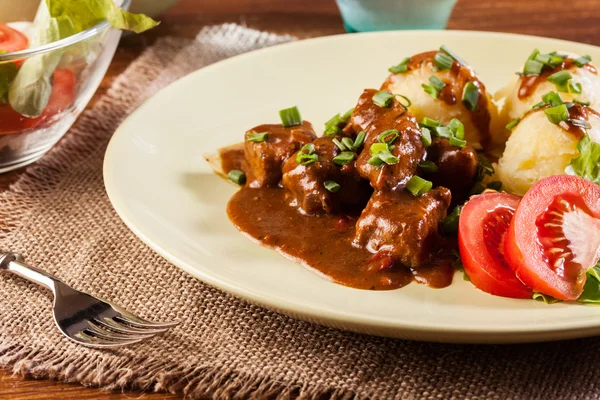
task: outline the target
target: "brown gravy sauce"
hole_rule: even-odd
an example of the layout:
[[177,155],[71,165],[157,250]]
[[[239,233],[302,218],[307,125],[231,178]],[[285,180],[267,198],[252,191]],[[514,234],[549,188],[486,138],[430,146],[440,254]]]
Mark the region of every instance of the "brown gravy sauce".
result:
[[[547,79],[547,77],[557,72],[574,68],[577,68],[573,59],[567,58],[559,65],[553,68],[545,67],[540,75],[526,75],[520,77],[520,85],[518,93],[518,98],[522,100],[527,98],[532,95],[539,84]],[[592,65],[588,63],[582,67],[595,74],[597,74],[596,68]]]
[[382,253],[374,254],[363,248],[357,248],[352,245],[358,215],[335,215],[331,214],[303,215],[295,208],[288,205],[285,189],[279,187],[254,189],[249,187],[242,187],[230,200],[227,206],[227,211],[230,221],[244,234],[261,245],[275,250],[290,260],[301,264],[333,282],[354,288],[376,290],[388,290],[402,287],[414,281],[436,288],[446,287],[451,284],[454,272],[452,265],[454,259],[448,251],[435,255],[430,265],[414,270],[405,266],[391,263],[389,257]]

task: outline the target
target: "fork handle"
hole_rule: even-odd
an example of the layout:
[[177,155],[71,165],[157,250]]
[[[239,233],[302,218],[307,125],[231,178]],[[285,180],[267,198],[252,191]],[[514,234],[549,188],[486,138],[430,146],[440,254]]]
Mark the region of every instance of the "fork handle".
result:
[[18,254],[10,252],[6,253],[0,252],[0,271],[5,270],[21,277],[25,279],[54,291],[56,286],[55,285],[59,280],[46,272],[37,268],[25,264],[21,262],[21,258]]

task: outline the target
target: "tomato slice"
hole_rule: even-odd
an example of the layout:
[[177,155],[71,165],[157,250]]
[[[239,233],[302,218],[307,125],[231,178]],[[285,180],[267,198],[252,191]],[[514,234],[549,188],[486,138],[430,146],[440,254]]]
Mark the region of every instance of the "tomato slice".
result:
[[0,51],[8,52],[12,52],[20,50],[26,49],[28,45],[28,40],[26,36],[20,32],[0,22]]
[[471,198],[462,209],[459,221],[459,231],[458,236],[460,254],[465,271],[472,282],[479,289],[491,294],[505,297],[518,298],[532,298],[532,291],[518,279],[513,271],[505,260],[503,252],[503,241],[511,220],[520,201],[519,197],[504,193],[485,193]]
[[76,79],[74,74],[70,70],[64,69],[57,69],[53,76],[53,82],[52,91],[47,105],[41,115],[35,118],[29,118],[25,117],[13,110],[9,104],[0,105],[0,135],[12,134],[36,127],[73,104],[75,97],[75,91]]
[[562,175],[542,179],[531,188],[522,199],[512,221],[505,240],[505,254],[507,261],[518,277],[536,291],[564,300],[575,300],[581,295],[585,283],[587,270],[595,266],[600,257],[600,186],[578,177]]

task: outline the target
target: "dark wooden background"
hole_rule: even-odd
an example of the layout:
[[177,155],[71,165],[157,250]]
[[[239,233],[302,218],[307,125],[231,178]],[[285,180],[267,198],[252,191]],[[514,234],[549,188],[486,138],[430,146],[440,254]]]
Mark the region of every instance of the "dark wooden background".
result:
[[[169,35],[192,38],[204,26],[226,22],[235,22],[249,27],[281,33],[288,33],[302,38],[343,33],[343,26],[334,0],[183,0],[164,15],[158,28],[143,35],[127,37],[123,39],[110,68],[95,99],[102,95],[122,71],[147,47],[159,36]],[[477,30],[511,32],[559,38],[600,45],[600,0],[458,0],[449,23],[448,29]],[[75,385],[42,380],[36,380],[13,376],[10,372],[0,370],[0,399],[46,400],[125,399],[178,399],[183,396],[134,392],[107,392]],[[4,190],[20,175],[19,171],[0,176],[0,190]]]

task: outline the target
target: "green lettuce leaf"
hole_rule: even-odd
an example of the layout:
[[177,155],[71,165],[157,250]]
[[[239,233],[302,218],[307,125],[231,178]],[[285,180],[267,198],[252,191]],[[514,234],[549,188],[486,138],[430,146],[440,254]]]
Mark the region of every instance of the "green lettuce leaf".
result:
[[571,160],[565,171],[568,175],[576,175],[600,185],[600,144],[597,143],[591,140],[588,134],[585,134],[582,139],[578,142],[577,147],[579,152],[579,156]]
[[553,297],[539,292],[535,292],[532,296],[532,299],[545,302],[547,304],[553,304],[558,302],[561,301]]
[[600,303],[600,261],[596,266],[587,271],[586,282],[584,286],[584,290],[582,294],[577,301],[583,303]]
[[77,31],[82,31],[95,25],[106,18],[113,27],[119,29],[132,31],[138,33],[143,32],[156,26],[158,22],[149,17],[142,14],[134,14],[126,11],[115,4],[113,0],[45,0],[51,16],[55,18],[63,16],[67,17],[71,19]]
[[[47,0],[41,3],[34,22],[31,47],[39,46],[60,40],[90,28],[105,19],[115,28],[134,31],[138,34],[155,26],[159,23],[144,15],[130,13],[123,10],[111,0]],[[52,77],[61,60],[64,51],[54,51],[54,52],[31,58],[25,61],[15,76],[3,75],[0,69],[0,102],[2,98],[2,81],[1,77],[6,76],[8,82],[12,81],[8,90],[8,101],[13,109],[23,115],[31,118],[38,117],[43,111],[49,100],[52,89]]]
[[[10,62],[6,62],[4,63],[0,63],[0,104],[6,104],[8,101],[8,93],[10,86],[12,82],[15,78],[17,74],[17,67],[14,63]],[[4,53],[4,51],[0,50],[0,54]]]

